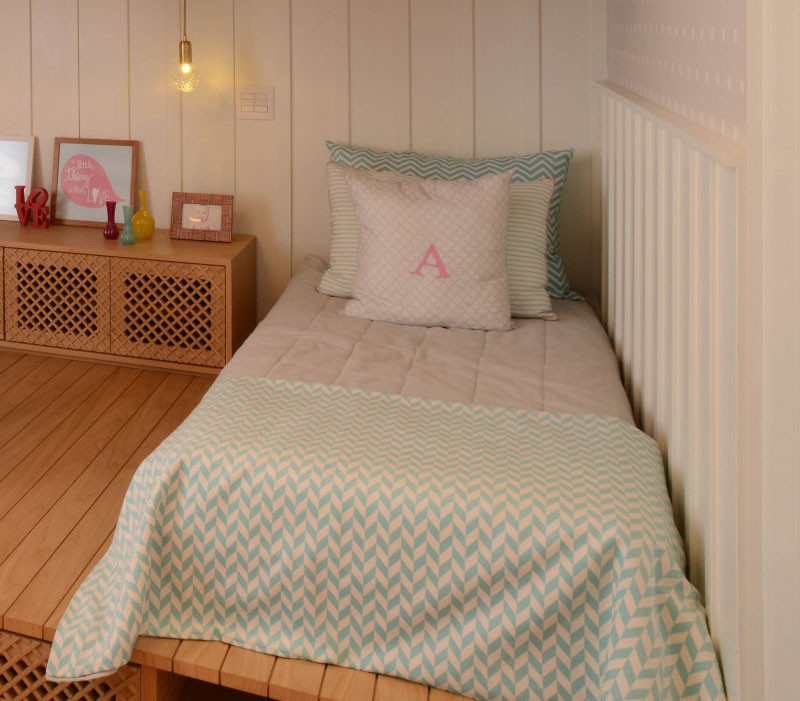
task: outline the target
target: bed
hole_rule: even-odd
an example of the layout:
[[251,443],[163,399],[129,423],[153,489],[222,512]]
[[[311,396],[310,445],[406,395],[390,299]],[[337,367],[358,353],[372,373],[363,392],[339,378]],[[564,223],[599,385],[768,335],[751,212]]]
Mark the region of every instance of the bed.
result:
[[513,332],[492,332],[403,326],[343,316],[344,300],[317,293],[321,263],[310,261],[225,369],[196,412],[140,467],[128,493],[111,549],[77,593],[58,628],[47,672],[54,679],[83,679],[108,673],[126,662],[139,634],[219,640],[258,650],[399,676],[480,699],[593,698],[723,698],[724,691],[699,596],[684,577],[682,546],[673,523],[657,446],[635,428],[612,349],[600,324],[587,303],[553,300],[560,321],[518,320]]

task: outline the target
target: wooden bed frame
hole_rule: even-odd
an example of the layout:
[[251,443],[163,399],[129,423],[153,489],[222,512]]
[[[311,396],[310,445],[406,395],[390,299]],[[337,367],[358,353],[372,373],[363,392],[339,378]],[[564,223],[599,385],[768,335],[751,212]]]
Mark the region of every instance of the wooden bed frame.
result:
[[395,678],[300,660],[283,659],[221,643],[140,637],[131,662],[121,676],[95,683],[58,685],[44,680],[44,666],[57,625],[75,591],[109,547],[125,492],[137,467],[192,411],[212,382],[211,378],[0,350],[0,698],[73,700],[111,698],[151,701],[180,698],[183,682],[194,679],[282,701],[350,700],[401,701],[455,701],[461,697]]

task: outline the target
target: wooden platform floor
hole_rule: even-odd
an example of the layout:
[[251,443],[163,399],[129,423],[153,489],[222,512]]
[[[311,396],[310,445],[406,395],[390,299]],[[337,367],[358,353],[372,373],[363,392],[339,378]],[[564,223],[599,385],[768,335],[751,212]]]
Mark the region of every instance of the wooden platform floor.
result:
[[[210,386],[212,379],[4,351],[0,351],[0,629],[51,642],[58,623],[74,592],[108,548],[127,487],[139,463],[186,418]],[[141,637],[131,660],[144,666],[282,701],[452,701],[461,697],[393,678],[305,661],[277,658],[216,642],[188,641]]]

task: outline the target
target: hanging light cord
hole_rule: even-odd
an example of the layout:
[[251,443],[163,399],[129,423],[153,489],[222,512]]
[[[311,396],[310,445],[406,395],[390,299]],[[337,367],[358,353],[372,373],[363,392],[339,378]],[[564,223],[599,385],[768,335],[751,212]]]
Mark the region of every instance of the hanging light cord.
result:
[[187,0],[183,0],[183,36],[185,40],[187,36]]

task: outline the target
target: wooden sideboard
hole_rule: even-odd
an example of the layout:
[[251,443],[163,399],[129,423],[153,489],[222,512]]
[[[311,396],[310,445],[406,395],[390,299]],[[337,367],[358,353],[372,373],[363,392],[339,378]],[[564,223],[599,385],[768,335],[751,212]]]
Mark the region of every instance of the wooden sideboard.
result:
[[0,347],[50,353],[95,360],[216,375],[255,326],[255,238],[236,234],[231,244],[172,240],[167,231],[156,231],[154,238],[131,246],[104,239],[100,228],[55,225],[47,229],[22,228],[15,222],[0,221]]

